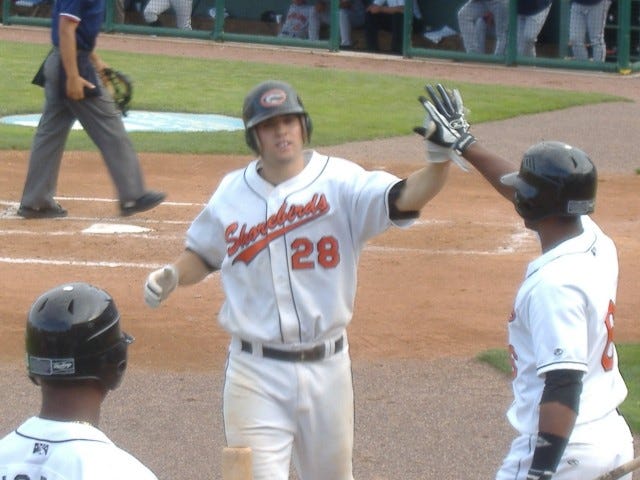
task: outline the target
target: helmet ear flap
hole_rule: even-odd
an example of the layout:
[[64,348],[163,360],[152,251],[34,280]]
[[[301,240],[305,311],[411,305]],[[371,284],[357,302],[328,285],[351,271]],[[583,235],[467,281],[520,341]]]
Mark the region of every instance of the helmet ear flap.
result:
[[313,131],[313,125],[310,116],[306,113],[305,112],[302,116],[302,123],[304,131],[304,142],[306,143],[310,143],[312,131]]
[[257,138],[257,134],[254,127],[245,130],[245,140],[247,145],[257,154],[259,154],[259,142]]

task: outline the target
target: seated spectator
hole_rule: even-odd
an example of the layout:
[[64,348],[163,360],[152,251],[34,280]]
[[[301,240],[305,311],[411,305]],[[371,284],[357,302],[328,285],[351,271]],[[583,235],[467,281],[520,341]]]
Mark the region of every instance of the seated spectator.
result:
[[146,23],[151,26],[163,26],[159,19],[159,15],[170,8],[174,10],[176,18],[176,27],[182,29],[191,30],[191,16],[193,7],[192,0],[149,0],[143,12],[144,18]]
[[585,41],[587,35],[591,46],[592,60],[601,62],[605,61],[606,55],[606,50],[604,34],[608,11],[611,5],[611,0],[571,0],[570,17],[570,44],[574,58],[580,60],[589,60],[589,55]]
[[[403,38],[404,8],[405,4],[405,0],[373,0],[371,4],[367,7],[365,17],[365,30],[366,46],[368,51],[376,52],[380,51],[378,39],[379,30],[383,30],[390,31],[392,36],[391,43],[391,50],[393,53],[402,54]],[[412,32],[422,33],[423,28],[422,21],[422,15],[417,0],[413,0],[413,9],[414,17],[412,23]]]
[[506,45],[508,24],[508,0],[469,0],[460,8],[457,15],[460,31],[466,53],[485,54],[486,34],[488,27],[492,25],[495,30],[495,37],[496,41],[494,51],[494,55],[504,55]]
[[[352,28],[358,28],[363,26],[365,21],[365,7],[361,0],[339,0],[339,13],[338,17],[340,36],[340,48],[347,50],[354,48],[351,34]],[[318,41],[321,24],[327,25],[330,24],[330,6],[328,0],[318,0],[309,20],[309,39]]]
[[551,8],[552,0],[518,0],[517,11],[517,45],[518,55],[523,56],[536,57],[536,44],[538,36],[545,23]]

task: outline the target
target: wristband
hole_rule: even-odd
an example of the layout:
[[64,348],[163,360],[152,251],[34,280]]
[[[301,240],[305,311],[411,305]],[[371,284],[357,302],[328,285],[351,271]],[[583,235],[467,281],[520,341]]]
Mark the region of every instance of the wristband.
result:
[[554,472],[543,471],[545,472],[532,469],[530,469],[527,475],[526,480],[551,480],[553,473]]
[[539,432],[530,470],[527,478],[534,480],[540,479],[541,480],[550,479],[555,472],[568,442],[568,438],[561,437],[556,435],[544,432]]
[[471,145],[476,142],[476,138],[468,132],[460,134],[460,136],[453,146],[453,150],[461,156],[465,150]]

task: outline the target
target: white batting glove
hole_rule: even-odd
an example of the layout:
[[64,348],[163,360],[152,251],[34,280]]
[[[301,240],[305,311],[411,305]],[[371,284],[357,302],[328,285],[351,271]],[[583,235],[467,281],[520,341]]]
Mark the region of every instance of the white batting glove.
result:
[[466,161],[454,150],[454,146],[459,137],[457,132],[453,131],[449,136],[449,131],[443,129],[434,117],[438,114],[437,110],[425,99],[425,107],[428,113],[425,118],[423,127],[415,127],[413,131],[424,137],[426,158],[427,162],[434,163],[444,163],[451,160],[462,170],[466,172],[470,170]]
[[144,300],[151,308],[155,308],[159,307],[161,302],[165,300],[178,285],[179,275],[178,271],[174,265],[166,265],[163,268],[156,270],[149,274],[144,287]]
[[451,149],[439,145],[429,140],[425,140],[426,154],[426,158],[427,162],[434,163],[445,163],[451,160]]

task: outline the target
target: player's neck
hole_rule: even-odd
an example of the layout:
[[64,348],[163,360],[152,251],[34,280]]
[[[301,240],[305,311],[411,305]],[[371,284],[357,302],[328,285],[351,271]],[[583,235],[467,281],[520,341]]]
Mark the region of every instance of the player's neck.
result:
[[539,235],[542,252],[545,253],[551,250],[566,241],[579,235],[583,232],[582,224],[579,218],[558,218],[543,219],[535,229]]
[[87,385],[61,388],[53,386],[42,385],[42,400],[41,409],[39,415],[42,418],[56,421],[88,423],[97,426],[99,421],[101,406],[107,392],[99,388],[93,388]]
[[261,159],[258,165],[258,172],[260,176],[273,185],[278,185],[300,174],[304,169],[307,163],[304,155],[300,154],[295,157],[288,160],[284,159],[279,159],[275,160],[269,159],[267,160]]
[[86,411],[78,410],[70,412],[63,409],[49,409],[43,407],[39,415],[40,418],[61,422],[69,422],[89,425],[97,427],[99,423],[100,410],[90,409]]

